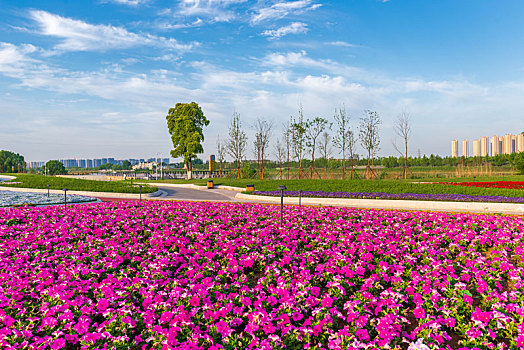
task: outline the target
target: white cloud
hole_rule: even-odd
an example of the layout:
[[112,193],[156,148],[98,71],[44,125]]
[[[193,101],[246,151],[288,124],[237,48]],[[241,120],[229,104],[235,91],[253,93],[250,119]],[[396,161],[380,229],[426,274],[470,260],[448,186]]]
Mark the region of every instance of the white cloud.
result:
[[183,51],[191,50],[198,43],[184,44],[180,44],[177,40],[170,38],[160,37],[148,34],[138,34],[127,31],[125,28],[100,24],[96,25],[73,19],[67,18],[44,11],[38,10],[30,11],[30,16],[38,25],[40,34],[60,38],[61,42],[55,46],[55,50],[60,51],[103,51],[117,49],[125,49],[138,46],[154,46],[172,50]]
[[110,2],[114,3],[119,4],[130,6],[137,6],[144,3],[148,1],[149,0],[103,0],[103,2]]
[[353,44],[343,41],[334,41],[330,42],[325,43],[328,45],[342,47],[360,47],[360,45],[357,45]]
[[246,2],[248,0],[180,0],[179,8],[176,14],[179,15],[189,17],[204,17],[209,19],[214,22],[228,22],[237,17],[234,11],[228,9],[230,6]]
[[314,3],[310,0],[297,0],[295,1],[280,1],[268,7],[264,7],[260,8],[257,12],[252,15],[251,22],[254,24],[264,21],[278,19],[285,17],[291,14],[295,14],[300,13],[318,8],[323,5]]
[[271,38],[277,39],[289,34],[296,34],[305,33],[308,31],[307,24],[300,22],[294,22],[290,24],[291,25],[281,27],[275,30],[267,30],[262,33],[262,35],[267,36]]

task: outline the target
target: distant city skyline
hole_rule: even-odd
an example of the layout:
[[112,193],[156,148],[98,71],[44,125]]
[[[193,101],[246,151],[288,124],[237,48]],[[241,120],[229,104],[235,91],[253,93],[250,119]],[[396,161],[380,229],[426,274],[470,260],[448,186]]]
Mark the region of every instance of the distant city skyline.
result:
[[486,136],[472,140],[473,149],[471,153],[469,146],[470,143],[468,139],[463,139],[461,149],[458,148],[458,140],[451,140],[451,157],[457,157],[462,156],[467,157],[471,156],[476,157],[482,157],[517,153],[524,152],[524,134],[520,133],[516,134],[507,133],[502,136],[494,135],[490,137]]
[[[366,109],[377,111],[381,119],[379,156],[398,155],[392,144],[395,139],[394,125],[397,115],[404,111],[412,115],[409,154],[449,154],[449,141],[457,135],[470,140],[488,133],[502,135],[508,130],[524,130],[524,54],[522,16],[524,4],[521,0],[506,0],[503,5],[495,1],[343,0],[232,0],[225,1],[149,0],[24,1],[4,0],[0,9],[0,148],[21,154],[28,160],[66,158],[74,154],[81,158],[95,158],[102,154],[111,154],[120,159],[162,153],[167,155],[172,146],[165,119],[168,109],[178,102],[198,102],[211,123],[204,131],[205,136],[203,160],[215,152],[216,136],[226,139],[232,113],[238,112],[248,136],[248,158],[253,152],[253,123],[259,117],[275,122],[272,145],[281,134],[282,124],[302,106],[305,118],[324,117],[332,121],[335,108],[345,107],[351,116],[351,124],[358,135],[358,122]],[[363,148],[357,145],[357,153],[364,154]],[[272,146],[268,156],[274,159]]]

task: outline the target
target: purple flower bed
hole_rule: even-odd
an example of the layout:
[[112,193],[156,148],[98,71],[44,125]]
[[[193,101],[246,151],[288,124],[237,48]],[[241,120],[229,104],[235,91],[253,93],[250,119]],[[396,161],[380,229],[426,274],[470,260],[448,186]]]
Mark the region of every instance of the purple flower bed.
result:
[[524,345],[524,221],[522,217],[302,207],[285,206],[284,225],[280,227],[279,206],[223,203],[150,202],[119,202],[70,207],[22,208],[0,209],[0,348],[7,349],[408,349],[522,349]]
[[[456,194],[430,194],[408,193],[395,193],[373,192],[335,192],[313,191],[302,191],[302,197],[333,198],[377,199],[410,200],[441,201],[481,202],[523,203],[524,203],[524,197],[487,196]],[[274,196],[281,196],[280,191],[254,191],[253,194],[257,195]],[[299,191],[284,191],[284,196],[289,197],[299,197]]]

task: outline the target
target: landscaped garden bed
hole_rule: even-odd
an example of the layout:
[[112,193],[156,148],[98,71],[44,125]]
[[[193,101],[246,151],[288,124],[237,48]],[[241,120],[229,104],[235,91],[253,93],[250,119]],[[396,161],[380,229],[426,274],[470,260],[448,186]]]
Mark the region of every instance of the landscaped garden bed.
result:
[[[416,193],[395,193],[373,192],[336,192],[314,191],[284,191],[283,194],[286,197],[297,197],[301,196],[305,197],[324,198],[341,198],[364,199],[380,199],[403,200],[445,201],[476,202],[490,202],[513,203],[524,203],[524,197],[487,196],[458,194],[438,194]],[[256,195],[271,196],[281,196],[281,191],[253,191],[252,194]]]
[[30,193],[10,191],[2,191],[0,186],[0,207],[28,205],[33,206],[38,205],[42,205],[63,204],[65,200],[68,203],[82,203],[96,201],[96,199],[91,197],[76,195],[68,195],[65,199],[63,194],[54,194],[52,193],[48,195],[43,193]]
[[346,349],[355,348],[410,349],[443,348],[516,349],[524,346],[524,262],[524,221],[522,217],[389,211],[285,206],[282,228],[278,206],[221,203],[137,202],[95,204],[75,207],[17,208],[0,209],[0,348],[78,348],[269,349]]
[[524,190],[524,181],[490,181],[488,182],[439,182],[439,184],[459,186],[489,188],[517,189]]

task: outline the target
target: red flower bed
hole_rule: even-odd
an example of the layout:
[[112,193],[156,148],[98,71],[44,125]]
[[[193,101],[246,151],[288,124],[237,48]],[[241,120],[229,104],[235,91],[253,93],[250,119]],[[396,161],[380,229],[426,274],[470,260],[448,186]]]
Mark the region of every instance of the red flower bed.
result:
[[454,185],[458,186],[477,187],[494,188],[517,189],[524,189],[524,181],[494,181],[490,182],[439,182],[439,184]]

